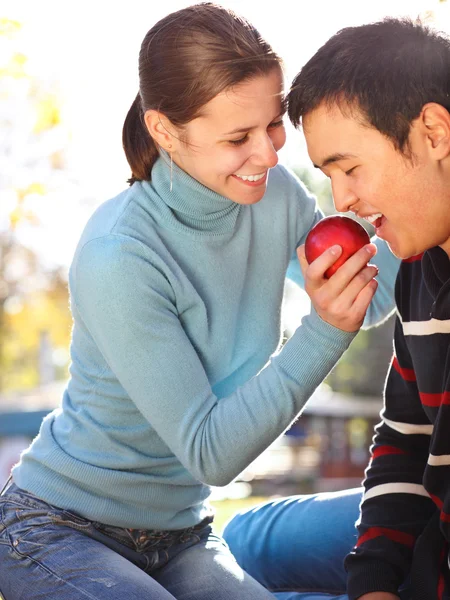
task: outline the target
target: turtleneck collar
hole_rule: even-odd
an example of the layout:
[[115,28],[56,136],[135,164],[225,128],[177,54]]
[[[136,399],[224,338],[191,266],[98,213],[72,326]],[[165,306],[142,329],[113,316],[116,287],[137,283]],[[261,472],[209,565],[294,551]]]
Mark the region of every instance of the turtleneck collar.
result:
[[173,227],[193,230],[197,232],[222,233],[228,232],[234,228],[241,205],[207,188],[173,163],[172,191],[170,191],[170,157],[164,154],[156,161],[151,173],[151,181],[143,181],[141,184],[145,192],[155,198],[155,192],[157,196],[170,210],[165,215]]

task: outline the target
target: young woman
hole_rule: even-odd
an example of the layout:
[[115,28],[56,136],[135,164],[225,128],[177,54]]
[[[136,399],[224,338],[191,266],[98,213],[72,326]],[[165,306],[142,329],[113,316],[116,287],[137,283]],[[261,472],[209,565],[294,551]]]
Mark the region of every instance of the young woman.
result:
[[22,457],[0,498],[0,589],[7,600],[74,599],[268,599],[273,596],[239,567],[223,540],[211,532],[213,514],[208,502],[210,487],[228,484],[294,421],[309,397],[349,345],[361,324],[369,304],[368,322],[376,322],[393,308],[392,291],[397,263],[381,246],[380,288],[375,297],[377,267],[366,265],[377,249],[371,244],[349,259],[329,281],[322,274],[339,256],[339,248],[331,249],[305,270],[305,284],[315,308],[278,354],[281,304],[286,273],[302,282],[297,250],[311,227],[322,215],[315,202],[296,178],[278,164],[277,152],[284,145],[282,74],[279,58],[248,22],[229,11],[211,4],[198,4],[171,14],[152,27],[143,41],[139,59],[140,90],[124,123],[123,144],[132,172],[129,189],[99,207],[86,226],[76,251],[69,276],[73,322],[71,377],[60,408],[46,418],[36,439]]

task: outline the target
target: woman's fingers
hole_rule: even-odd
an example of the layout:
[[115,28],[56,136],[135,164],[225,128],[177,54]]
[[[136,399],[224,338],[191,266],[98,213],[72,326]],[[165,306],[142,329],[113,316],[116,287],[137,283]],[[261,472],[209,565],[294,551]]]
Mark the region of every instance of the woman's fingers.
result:
[[309,265],[305,255],[304,244],[298,248],[297,252],[304,277],[307,269],[308,271],[308,283],[313,288],[318,288],[322,286],[325,278],[324,275],[328,268],[332,266],[340,256],[342,253],[342,248],[336,244],[328,249]]
[[335,293],[339,293],[345,290],[347,287],[354,279],[367,265],[369,261],[377,253],[377,247],[371,243],[366,245],[346,260],[342,266],[338,269],[330,279],[333,283],[333,288]]
[[341,329],[348,331],[356,331],[361,325],[368,307],[377,288],[377,283],[374,279],[378,272],[377,266],[366,265],[376,252],[375,244],[368,244],[361,249],[346,261],[329,279],[325,279],[325,272],[337,259],[341,253],[341,249],[338,245],[330,248],[309,265],[306,260],[303,246],[299,247],[298,254],[300,264],[305,280],[305,288],[316,311],[323,320]]

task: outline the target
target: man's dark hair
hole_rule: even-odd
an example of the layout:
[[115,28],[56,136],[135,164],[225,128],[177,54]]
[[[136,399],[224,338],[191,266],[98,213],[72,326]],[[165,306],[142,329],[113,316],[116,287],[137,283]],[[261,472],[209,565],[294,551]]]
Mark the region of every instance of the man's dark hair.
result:
[[406,153],[411,122],[419,116],[422,108],[427,102],[435,102],[443,106],[450,112],[450,40],[445,36],[420,23],[405,19],[388,18],[380,22],[342,29],[325,43],[306,64],[294,80],[288,96],[288,114],[294,126],[299,127],[302,118],[323,103],[329,106],[338,105],[345,114],[345,110],[359,109],[369,124],[388,137],[399,151]]

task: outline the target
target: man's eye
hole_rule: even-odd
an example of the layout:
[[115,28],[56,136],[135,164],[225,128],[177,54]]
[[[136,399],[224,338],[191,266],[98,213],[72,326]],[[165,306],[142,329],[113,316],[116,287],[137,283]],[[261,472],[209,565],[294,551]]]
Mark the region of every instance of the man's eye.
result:
[[346,171],[345,172],[346,175],[350,175],[356,168],[356,166],[355,166],[350,169]]
[[284,125],[284,122],[282,118],[281,120],[274,122],[270,123],[268,127],[271,128],[276,128]]
[[248,139],[248,135],[245,135],[244,137],[237,140],[229,140],[229,142],[230,144],[238,146],[244,144]]

